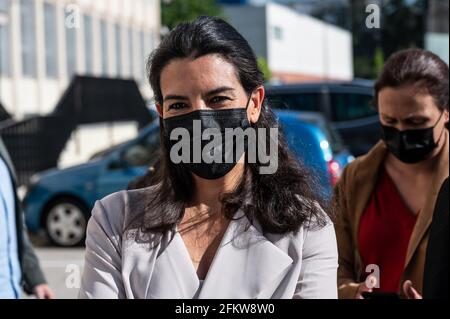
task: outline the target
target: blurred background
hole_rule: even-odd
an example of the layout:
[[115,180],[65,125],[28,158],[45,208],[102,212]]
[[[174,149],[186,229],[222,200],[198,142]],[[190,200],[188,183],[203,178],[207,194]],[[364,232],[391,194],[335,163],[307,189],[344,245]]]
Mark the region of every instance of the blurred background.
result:
[[[373,83],[387,58],[397,50],[415,47],[430,50],[449,63],[449,1],[443,0],[161,0],[0,0],[0,137],[5,145],[15,169],[28,227],[32,233],[45,268],[60,297],[74,297],[74,292],[63,285],[68,257],[75,264],[82,264],[82,248],[66,249],[83,243],[85,226],[95,200],[115,191],[126,188],[132,180],[155,169],[155,154],[160,145],[151,89],[146,79],[146,60],[167,33],[179,23],[204,15],[218,16],[229,22],[248,40],[256,55],[267,82],[267,95],[273,109],[286,109],[277,113],[294,152],[313,170],[317,170],[327,194],[336,182],[344,166],[356,157],[368,151],[379,138],[378,116],[371,104],[373,97]],[[45,246],[58,246],[66,248],[45,248]]]

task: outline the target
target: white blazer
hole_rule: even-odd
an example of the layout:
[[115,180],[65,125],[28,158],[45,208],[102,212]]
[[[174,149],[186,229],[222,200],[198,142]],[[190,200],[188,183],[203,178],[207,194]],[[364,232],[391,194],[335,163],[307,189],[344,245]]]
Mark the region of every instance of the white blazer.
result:
[[235,299],[274,298],[337,298],[337,274],[338,260],[336,240],[333,224],[328,219],[328,224],[322,228],[302,226],[298,232],[284,235],[262,233],[259,224],[250,225],[249,221],[240,210],[236,215],[244,218],[230,222],[203,283],[200,282],[184,242],[176,228],[170,234],[164,235],[160,243],[152,248],[147,243],[136,241],[130,234],[131,230],[123,230],[131,218],[142,211],[137,204],[143,202],[144,193],[152,190],[148,188],[138,190],[118,192],[96,202],[87,229],[85,263],[79,298],[165,298],[170,299],[187,298],[231,298]]

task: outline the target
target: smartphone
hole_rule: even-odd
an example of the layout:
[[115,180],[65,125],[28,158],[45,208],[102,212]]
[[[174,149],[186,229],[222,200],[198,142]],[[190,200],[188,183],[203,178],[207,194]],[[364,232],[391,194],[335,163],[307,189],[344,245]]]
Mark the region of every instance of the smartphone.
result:
[[400,299],[399,295],[396,293],[377,292],[362,292],[362,297],[363,295],[364,299],[377,299],[379,300],[384,299],[384,300],[388,299],[392,300],[396,299]]

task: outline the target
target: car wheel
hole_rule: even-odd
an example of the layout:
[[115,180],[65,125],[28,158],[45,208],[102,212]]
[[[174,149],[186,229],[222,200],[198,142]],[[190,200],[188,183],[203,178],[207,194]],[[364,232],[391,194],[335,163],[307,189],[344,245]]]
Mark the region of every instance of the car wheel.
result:
[[75,200],[67,198],[59,200],[50,205],[46,213],[45,226],[48,237],[53,244],[65,247],[78,246],[84,241],[86,233],[87,217],[87,210],[82,204]]

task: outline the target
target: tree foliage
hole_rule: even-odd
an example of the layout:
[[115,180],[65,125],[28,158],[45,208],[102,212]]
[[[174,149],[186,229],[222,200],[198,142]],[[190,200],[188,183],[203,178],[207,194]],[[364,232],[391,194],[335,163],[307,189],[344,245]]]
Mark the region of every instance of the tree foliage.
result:
[[182,22],[192,21],[199,16],[203,15],[214,16],[218,16],[222,18],[222,11],[219,5],[217,5],[215,0],[162,0],[161,5],[161,11],[162,25],[167,27],[170,30],[178,24]]

